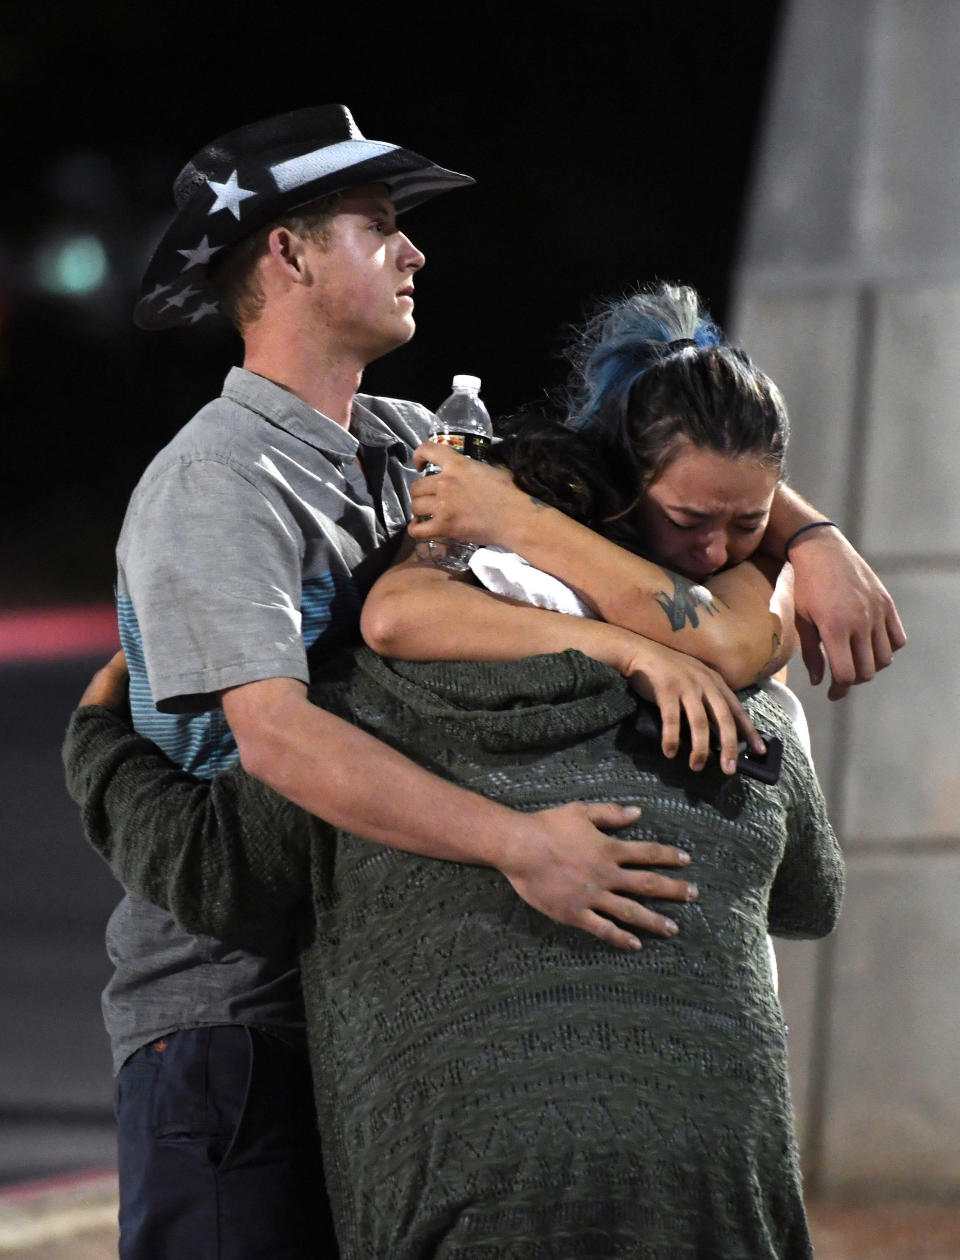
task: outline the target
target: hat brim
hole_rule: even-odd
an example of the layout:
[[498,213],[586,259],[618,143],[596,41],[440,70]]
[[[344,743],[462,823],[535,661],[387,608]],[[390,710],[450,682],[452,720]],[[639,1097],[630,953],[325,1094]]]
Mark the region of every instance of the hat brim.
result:
[[471,177],[440,167],[413,151],[377,141],[349,139],[274,163],[265,169],[239,160],[227,183],[213,185],[208,179],[201,179],[159,241],[148,264],[134,313],[134,323],[147,330],[189,326],[219,312],[208,278],[209,266],[220,254],[276,218],[333,193],[371,183],[385,184],[398,215],[439,194],[475,183]]

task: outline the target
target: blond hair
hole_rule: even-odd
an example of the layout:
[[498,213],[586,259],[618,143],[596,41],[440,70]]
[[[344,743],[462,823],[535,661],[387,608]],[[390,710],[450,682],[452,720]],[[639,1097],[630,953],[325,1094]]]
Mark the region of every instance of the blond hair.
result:
[[242,334],[245,328],[258,319],[263,309],[265,298],[258,276],[257,265],[266,252],[269,234],[277,228],[284,228],[297,236],[311,241],[324,249],[329,248],[331,222],[340,205],[340,193],[333,193],[269,222],[232,247],[211,269],[209,280],[222,312]]

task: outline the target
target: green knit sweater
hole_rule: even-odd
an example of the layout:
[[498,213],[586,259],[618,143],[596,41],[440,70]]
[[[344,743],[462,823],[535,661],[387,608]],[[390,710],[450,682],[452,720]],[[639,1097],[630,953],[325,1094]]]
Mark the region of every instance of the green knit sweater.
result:
[[671,941],[650,937],[640,953],[620,952],[529,909],[497,871],[414,857],[329,829],[235,769],[209,784],[190,779],[105,710],[90,707],[74,714],[65,748],[68,782],[92,842],[127,887],[170,908],[185,928],[253,942],[282,914],[301,924],[303,991],[330,1189],[344,1260],[386,1260],[590,1257],[762,1259],[810,1256],[789,1100],[782,1012],[770,982],[765,933],[816,937],[832,930],[842,897],[843,867],[815,776],[782,711],[762,692],[746,700],[756,725],[785,739],[784,765],[778,785],[691,775],[632,738],[635,701],[617,674],[573,651],[506,664],[387,662],[364,650],[348,680],[316,697],[439,773],[524,811],[578,799],[639,803],[644,815],[625,835],[679,844],[690,852],[699,901],[669,908],[681,930]]

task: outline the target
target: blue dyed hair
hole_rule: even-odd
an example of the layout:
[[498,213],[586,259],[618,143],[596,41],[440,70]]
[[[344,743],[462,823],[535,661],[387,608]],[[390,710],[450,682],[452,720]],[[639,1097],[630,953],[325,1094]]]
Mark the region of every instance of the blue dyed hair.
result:
[[707,314],[701,314],[698,296],[691,287],[660,285],[623,298],[606,301],[578,333],[568,352],[573,370],[570,386],[570,424],[579,429],[604,424],[606,417],[628,408],[631,390],[644,372],[673,354],[690,347],[708,347],[720,345],[723,335]]
[[579,332],[569,350],[572,372],[562,421],[527,416],[509,426],[499,457],[510,466],[518,485],[597,529],[630,513],[643,491],[664,472],[684,443],[730,456],[751,455],[770,463],[782,476],[789,426],[783,398],[775,385],[742,351],[723,343],[721,331],[701,309],[697,293],[690,287],[660,284],[603,305]]

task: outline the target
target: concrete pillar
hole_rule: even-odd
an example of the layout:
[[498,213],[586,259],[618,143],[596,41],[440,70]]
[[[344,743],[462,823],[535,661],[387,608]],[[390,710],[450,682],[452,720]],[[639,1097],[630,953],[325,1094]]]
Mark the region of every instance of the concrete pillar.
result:
[[811,719],[815,756],[849,864],[849,892],[840,928],[829,942],[778,948],[799,1128],[810,1190],[829,1194],[946,1196],[960,1185],[960,734],[960,268],[960,3],[952,0],[787,0],[735,285],[730,331],[782,387],[794,423],[789,479],[843,526],[894,595],[911,639],[890,670],[837,706],[809,687],[799,662],[790,674]]

